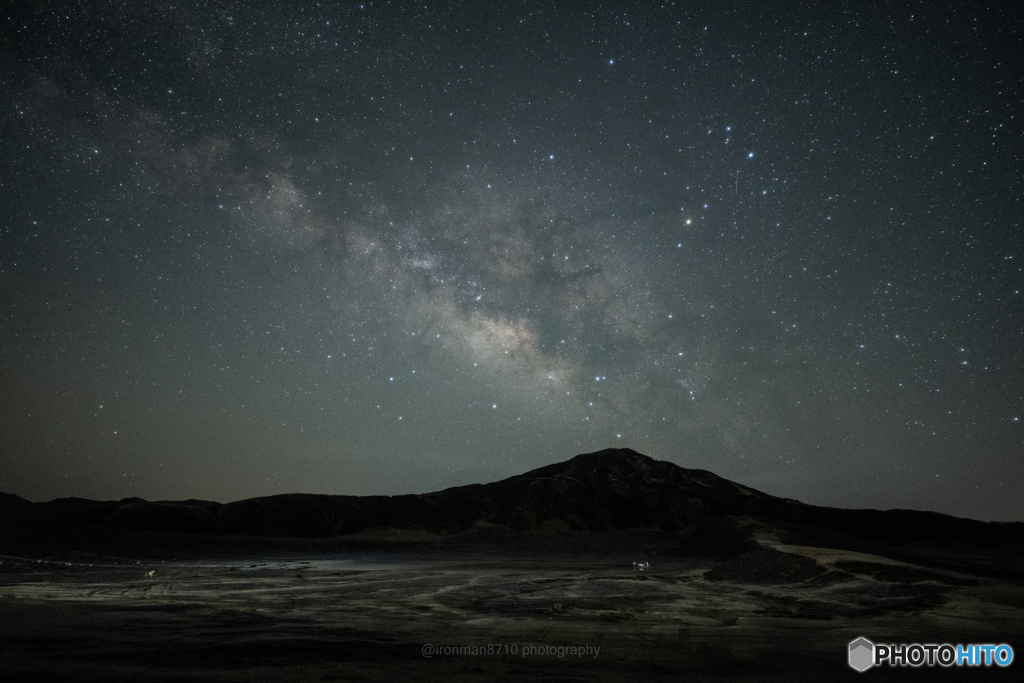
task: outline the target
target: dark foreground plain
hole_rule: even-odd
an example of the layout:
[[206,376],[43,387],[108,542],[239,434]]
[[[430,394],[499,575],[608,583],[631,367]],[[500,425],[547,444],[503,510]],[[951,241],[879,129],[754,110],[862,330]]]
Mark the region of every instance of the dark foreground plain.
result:
[[222,506],[198,501],[151,503],[137,499],[107,503],[69,499],[40,504],[0,496],[0,681],[25,681],[680,681],[952,680],[1019,680],[1020,660],[1005,668],[874,668],[859,674],[847,665],[847,644],[862,636],[876,643],[1010,644],[1019,658],[1024,650],[1024,566],[1020,524],[994,525],[926,513],[834,510],[778,499],[700,471],[686,470],[627,451],[602,451],[501,482],[419,496],[387,498],[278,497]]
[[[777,551],[816,562],[823,571],[809,578],[762,576],[758,567],[725,562],[710,571],[706,562],[658,557],[677,540],[669,534],[611,533],[575,538],[571,535],[438,550],[401,548],[371,550],[309,548],[291,558],[280,545],[261,556],[165,560],[28,561],[5,557],[0,568],[0,665],[8,681],[383,681],[387,680],[712,681],[722,680],[799,681],[892,678],[1014,680],[1019,661],[1005,670],[875,669],[859,675],[846,664],[846,643],[862,635],[876,642],[1009,643],[1018,650],[1024,634],[1024,587],[1017,582],[924,568],[872,555],[821,548],[778,546]],[[477,648],[477,654],[444,654],[444,648],[424,657],[424,646]],[[581,656],[538,653],[540,647],[590,648]],[[633,561],[651,562],[646,571],[634,570]],[[714,577],[731,566],[734,575]]]

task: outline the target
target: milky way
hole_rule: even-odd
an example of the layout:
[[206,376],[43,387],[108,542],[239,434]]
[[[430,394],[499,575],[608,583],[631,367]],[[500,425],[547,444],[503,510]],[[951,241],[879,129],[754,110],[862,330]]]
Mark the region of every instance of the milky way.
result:
[[89,7],[57,2],[4,17],[0,272],[0,490],[40,500],[59,496],[232,499],[286,492],[396,494],[499,479],[588,451],[619,446],[725,476],[770,493],[828,505],[930,509],[987,519],[1022,519],[1024,467],[1024,309],[1021,294],[1022,107],[1021,11],[932,3],[843,10],[780,3],[730,9],[534,3],[485,10],[479,3],[324,5],[102,3]]

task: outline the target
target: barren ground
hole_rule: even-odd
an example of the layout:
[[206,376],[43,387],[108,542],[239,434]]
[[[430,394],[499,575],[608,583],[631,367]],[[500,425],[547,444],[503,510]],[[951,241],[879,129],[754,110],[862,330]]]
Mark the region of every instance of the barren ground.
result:
[[[719,581],[704,577],[708,564],[651,558],[650,570],[636,572],[627,556],[602,558],[592,553],[541,555],[460,552],[448,557],[422,552],[390,552],[265,559],[226,558],[182,561],[42,562],[6,557],[0,568],[0,668],[13,680],[123,681],[520,680],[576,681],[728,679],[798,681],[904,677],[943,679],[949,676],[1013,679],[1020,662],[1005,670],[875,669],[859,675],[846,665],[846,643],[861,635],[876,642],[1011,643],[1020,654],[1024,631],[1024,588],[1018,584],[915,567],[873,556],[834,550],[780,547],[816,559],[831,572],[812,579],[781,585],[757,580],[755,568],[734,567]],[[531,645],[592,648],[581,657],[523,651]],[[482,648],[480,654],[423,655],[424,645]]]

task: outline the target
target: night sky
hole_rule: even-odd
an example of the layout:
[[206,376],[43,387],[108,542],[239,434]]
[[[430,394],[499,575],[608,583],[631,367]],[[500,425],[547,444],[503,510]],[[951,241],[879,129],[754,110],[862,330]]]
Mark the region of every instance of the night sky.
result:
[[40,501],[60,497],[232,500],[275,493],[397,494],[492,481],[605,447],[622,447],[729,478],[773,494],[823,505],[925,509],[984,519],[1024,520],[1024,228],[1024,10],[1013,3],[320,3],[38,2],[5,12],[0,40],[0,490]]

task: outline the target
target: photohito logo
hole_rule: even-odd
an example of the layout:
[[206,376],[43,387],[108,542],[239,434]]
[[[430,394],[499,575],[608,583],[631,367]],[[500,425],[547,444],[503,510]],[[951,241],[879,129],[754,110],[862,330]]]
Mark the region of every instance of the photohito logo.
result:
[[851,667],[860,672],[865,671],[873,665],[874,657],[874,644],[863,637],[860,637],[850,643],[848,647],[848,662]]
[[863,672],[872,667],[886,663],[890,666],[933,666],[937,664],[943,667],[958,666],[1008,666],[1012,663],[1014,655],[1012,647],[1006,644],[973,644],[969,645],[933,644],[875,644],[863,637],[859,637],[848,644],[848,665],[859,672]]

